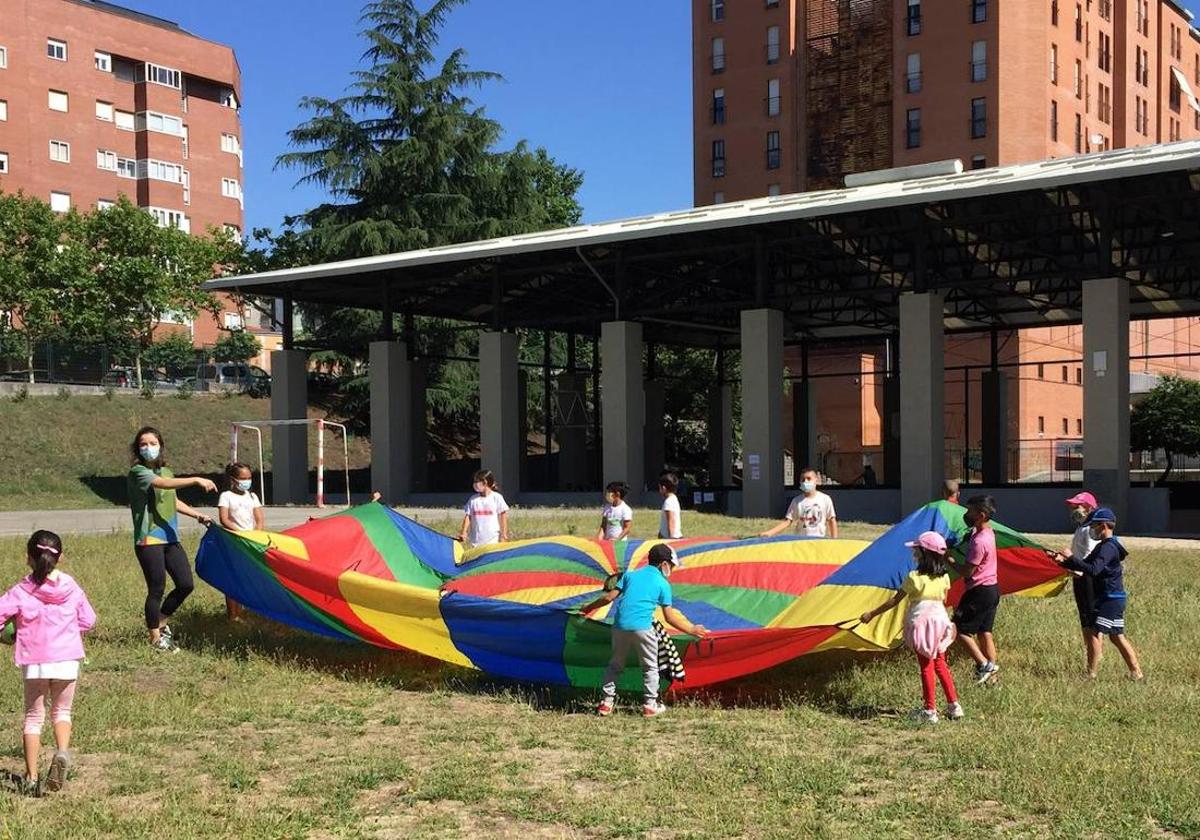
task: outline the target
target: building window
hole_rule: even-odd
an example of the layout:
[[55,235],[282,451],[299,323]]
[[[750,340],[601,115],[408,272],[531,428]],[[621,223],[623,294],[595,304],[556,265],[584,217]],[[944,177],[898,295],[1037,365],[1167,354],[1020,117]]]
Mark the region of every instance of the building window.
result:
[[766,59],[768,64],[773,64],[778,62],[780,57],[780,30],[778,26],[771,26],[767,28],[766,53]]
[[1111,37],[1104,33],[1099,33],[1098,65],[1101,70],[1107,72],[1111,72]]
[[1176,75],[1172,73],[1169,84],[1169,106],[1172,111],[1179,112],[1181,108],[1181,98],[1182,90]]
[[131,131],[135,131],[135,114],[120,110],[114,110],[115,124],[118,129]]
[[115,201],[108,199],[97,199],[96,208],[98,211],[102,211],[110,209],[115,206]]
[[725,123],[726,112],[725,111],[725,96],[724,89],[719,88],[713,92],[712,111],[712,123],[717,125]]
[[725,144],[724,140],[713,140],[711,150],[711,172],[713,178],[724,177],[726,171]]
[[1082,367],[1075,367],[1075,384],[1082,384]]
[[8,104],[6,100],[0,100],[0,121],[7,121],[8,117]]
[[105,121],[112,122],[114,119],[114,108],[112,103],[97,100],[95,107],[96,118]]
[[118,158],[115,152],[111,151],[98,149],[96,154],[97,166],[98,169],[109,171],[116,171]]
[[1059,21],[1059,7],[1058,0],[1051,0],[1050,8],[1051,12],[1051,23],[1053,26],[1057,26]]
[[1082,419],[1077,417],[1076,422],[1076,434],[1081,437],[1083,432],[1082,429]]
[[53,39],[47,39],[47,56],[52,59],[66,62],[67,58],[67,46],[66,42]]
[[48,107],[52,110],[62,112],[68,112],[68,102],[69,98],[66,92],[51,90],[48,93]]
[[240,199],[242,196],[239,182],[236,179],[222,178],[222,196]]
[[971,74],[971,82],[980,82],[986,80],[987,76],[987,41],[979,40],[972,43]]
[[1061,377],[1063,382],[1069,382],[1069,370],[1068,366],[1064,365],[1061,368]]
[[1076,41],[1081,43],[1083,40],[1083,14],[1081,4],[1076,3],[1075,7],[1074,30]]
[[240,107],[236,93],[230,89],[223,89],[220,97],[220,101],[223,106],[236,110]]
[[1138,18],[1137,23],[1137,27],[1143,36],[1149,36],[1149,0],[1138,0],[1137,7]]
[[112,68],[112,60],[110,54],[102,51],[94,51],[94,65],[96,70],[104,72],[111,72]]
[[724,0],[711,0],[710,5],[711,20],[714,22],[723,21],[725,18],[725,5]]
[[119,177],[133,179],[137,179],[137,162],[135,159],[117,158],[117,173]]
[[180,211],[157,207],[148,207],[147,210],[155,220],[160,227],[172,227],[190,233],[190,221],[184,213]]
[[1083,87],[1082,64],[1080,60],[1076,58],[1074,65],[1074,73],[1073,88],[1075,97],[1078,99],[1083,99]]
[[971,104],[971,137],[974,139],[982,138],[986,136],[987,127],[986,122],[986,99],[982,97],[972,99]]
[[1069,422],[1068,418],[1062,418],[1062,433],[1064,436],[1069,434],[1069,428],[1068,424]]
[[183,126],[181,118],[150,111],[137,113],[137,129],[163,133],[183,137]]
[[222,225],[222,227],[225,233],[235,239],[241,239],[241,231],[240,227],[234,224],[226,223]]
[[1039,435],[1044,434],[1045,430],[1045,420],[1044,416],[1038,416],[1037,420],[1037,424],[1038,428],[1037,430]]
[[987,19],[987,0],[972,0],[971,23],[984,23]]
[[724,37],[717,37],[712,39],[712,61],[711,68],[713,73],[720,73],[724,72],[726,64],[725,47]]
[[1076,113],[1075,118],[1075,149],[1076,153],[1083,153],[1083,135],[1082,116]]
[[136,72],[135,81],[144,81],[177,89],[181,89],[182,76],[179,70],[174,69],[150,63],[147,63],[138,67]]
[[725,203],[725,195],[723,191],[716,191],[713,195],[713,204],[717,205]]
[[1141,47],[1135,47],[1135,80],[1140,84],[1146,87],[1147,83],[1145,79],[1144,72],[1147,62],[1143,57],[1145,54]]
[[921,141],[921,112],[919,108],[907,109],[906,116],[906,148],[912,149],[920,147]]
[[1058,141],[1058,109],[1057,102],[1052,100],[1050,104],[1050,137],[1052,141]]
[[138,177],[180,184],[184,182],[183,170],[180,165],[159,160],[149,159],[138,162]]
[[985,169],[987,166],[986,157],[982,155],[977,155],[972,157],[970,169],[975,170]]
[[1098,5],[1101,18],[1106,21],[1111,21],[1112,9],[1112,4],[1111,0],[1100,0]]
[[69,211],[71,207],[71,197],[69,193],[53,191],[50,194],[50,201],[51,209],[56,212],[60,212],[64,213]]
[[907,56],[905,87],[907,93],[916,93],[921,91],[922,83],[920,53],[912,53]]
[[1037,363],[1037,379],[1044,379],[1044,363]]
[[1111,89],[1101,83],[1098,87],[1098,111],[1099,118],[1102,123],[1111,124]]
[[1056,44],[1051,44],[1050,51],[1050,80],[1051,84],[1057,85],[1058,79],[1058,52]]
[[779,116],[781,108],[780,83],[779,79],[772,79],[768,81],[767,102],[767,116]]
[[63,163],[70,163],[70,145],[67,141],[51,140],[49,143],[49,156],[51,161]]
[[781,195],[781,185],[778,183],[774,183],[768,185],[767,195],[771,197],[777,196]]
[[7,59],[8,55],[6,47],[0,46],[0,69],[7,69]]
[[7,174],[9,171],[9,156],[7,152],[0,152],[0,174]]
[[770,131],[767,133],[766,152],[766,165],[767,169],[776,169],[780,167],[781,163],[781,136],[779,131]]
[[912,37],[921,33],[921,5],[920,0],[908,0],[907,9],[907,34]]

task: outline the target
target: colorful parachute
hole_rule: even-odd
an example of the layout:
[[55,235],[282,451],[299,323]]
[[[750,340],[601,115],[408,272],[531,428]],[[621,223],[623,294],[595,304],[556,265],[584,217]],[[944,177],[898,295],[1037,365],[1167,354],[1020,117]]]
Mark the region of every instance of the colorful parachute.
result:
[[[599,596],[607,576],[645,564],[648,550],[660,540],[611,543],[573,537],[526,540],[466,551],[457,542],[377,504],[368,504],[279,533],[208,530],[197,557],[198,575],[225,594],[268,618],[324,635],[419,653],[502,677],[578,686],[597,686],[609,655],[611,629],[603,613],[584,619],[577,609]],[[857,615],[887,600],[911,568],[911,554],[902,544],[925,530],[937,530],[955,543],[966,533],[961,507],[939,501],[916,512],[873,542],[782,537],[767,539],[691,539],[672,542],[685,564],[670,578],[676,607],[711,631],[708,637],[672,636],[687,669],[687,688],[750,674],[820,648],[885,649],[900,640],[900,609],[880,617],[866,627],[857,626]],[[1006,593],[1054,595],[1065,581],[1062,571],[1029,539],[997,525],[1001,589]],[[640,687],[640,676],[633,666],[622,675],[622,687]]]

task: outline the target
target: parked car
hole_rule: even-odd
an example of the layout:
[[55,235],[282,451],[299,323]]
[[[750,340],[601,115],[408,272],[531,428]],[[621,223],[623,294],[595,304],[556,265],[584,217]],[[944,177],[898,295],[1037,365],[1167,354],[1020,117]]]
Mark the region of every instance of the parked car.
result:
[[[105,373],[101,380],[101,385],[122,388],[138,388],[137,369],[131,366],[116,366]],[[143,369],[142,376],[143,384],[151,386],[157,390],[176,390],[180,385],[180,381],[170,376],[163,371],[151,369]]]
[[270,375],[260,367],[241,363],[229,363],[204,364],[197,368],[196,375],[186,380],[197,391],[226,390],[249,394],[255,396],[264,396],[270,393]]

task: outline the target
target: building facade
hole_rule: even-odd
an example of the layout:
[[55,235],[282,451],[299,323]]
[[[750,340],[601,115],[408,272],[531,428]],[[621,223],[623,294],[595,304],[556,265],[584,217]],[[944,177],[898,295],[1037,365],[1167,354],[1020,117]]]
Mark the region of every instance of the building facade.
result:
[[[244,220],[240,70],[232,48],[190,34],[173,22],[93,0],[8,0],[0,33],[0,190],[37,196],[59,211],[104,209],[123,195],[152,214],[159,224],[199,234],[216,227],[242,235]],[[163,331],[188,330],[198,348],[216,342],[222,330],[245,328],[255,331],[264,345],[277,346],[278,336],[270,320],[253,311],[242,311],[226,297],[220,315],[189,321],[164,320]]]
[[[924,0],[693,0],[694,202],[699,206],[769,195],[840,188],[846,174],[958,158],[967,169],[1030,162],[1103,150],[1200,138],[1200,38],[1186,9],[1169,0]],[[1007,381],[1007,477],[1015,481],[1078,480],[1083,429],[1081,327],[1025,329],[1000,338],[996,354]],[[794,443],[836,481],[852,482],[869,463],[881,480],[888,481],[883,454],[887,432],[886,352],[877,346],[827,348],[809,347],[802,362],[799,349],[789,349],[785,363],[790,373],[805,368],[811,376],[809,440]],[[991,337],[946,337],[946,475],[978,480],[982,413],[981,376],[992,360]],[[1200,322],[1196,318],[1131,323],[1130,345],[1139,388],[1146,389],[1164,372],[1200,378]]]

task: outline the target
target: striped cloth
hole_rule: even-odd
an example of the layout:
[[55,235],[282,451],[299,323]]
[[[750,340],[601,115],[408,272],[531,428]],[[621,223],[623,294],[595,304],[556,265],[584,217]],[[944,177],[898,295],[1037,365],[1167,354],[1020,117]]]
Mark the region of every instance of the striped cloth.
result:
[[673,682],[681,682],[685,680],[686,674],[681,657],[669,634],[663,624],[654,619],[652,626],[658,641],[658,668],[660,675],[661,691],[667,690]]

